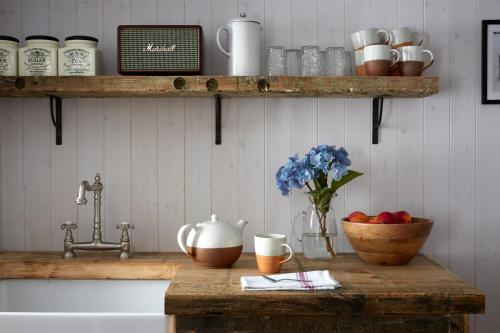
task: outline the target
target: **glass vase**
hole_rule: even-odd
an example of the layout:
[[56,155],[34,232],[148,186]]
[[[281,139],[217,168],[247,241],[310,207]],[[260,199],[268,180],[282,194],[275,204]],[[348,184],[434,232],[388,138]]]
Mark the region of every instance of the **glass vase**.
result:
[[[331,201],[327,213],[323,213],[318,210],[314,204],[309,204],[307,209],[296,216],[293,223],[293,236],[301,243],[304,256],[311,259],[331,259],[335,254],[333,244],[333,240],[337,233],[337,229],[336,220]],[[299,222],[303,222],[301,228],[298,226]]]

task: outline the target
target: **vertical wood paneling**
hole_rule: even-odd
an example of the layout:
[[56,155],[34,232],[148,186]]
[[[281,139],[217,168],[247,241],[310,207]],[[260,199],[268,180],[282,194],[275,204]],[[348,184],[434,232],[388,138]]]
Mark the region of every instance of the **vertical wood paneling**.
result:
[[[449,218],[450,190],[449,167],[450,151],[449,94],[437,94],[424,99],[424,215],[434,219],[435,223],[431,234],[424,248],[425,252],[446,267],[450,264],[448,258],[449,250],[449,234],[450,222]],[[440,59],[427,71],[426,75],[435,75],[440,77],[440,91],[448,91],[450,87],[449,80],[449,59],[450,55],[449,44],[449,18],[450,12],[449,1],[433,0],[425,0],[425,30],[428,36],[427,46],[434,52],[436,59]]]
[[[333,98],[318,98],[318,143],[340,146],[345,146],[345,99]],[[345,39],[345,23],[344,18],[345,4],[345,0],[318,0],[318,45],[323,49],[332,46],[343,46],[346,44]],[[345,214],[345,190],[341,189],[333,202],[333,207],[338,224]],[[341,252],[345,251],[345,243],[347,242],[342,227],[338,225],[338,236],[334,242],[335,250]]]
[[[481,85],[476,83],[476,153],[476,220],[476,256],[475,260],[476,272],[476,286],[486,293],[486,314],[477,316],[476,332],[484,333],[497,331],[500,326],[500,289],[498,285],[498,281],[500,262],[499,258],[500,240],[500,225],[497,221],[499,200],[498,187],[500,182],[500,133],[496,128],[500,121],[500,105],[483,105],[479,104],[480,99]],[[481,35],[479,23],[481,19],[497,19],[500,12],[500,3],[496,1],[477,1],[477,17],[474,23],[476,40],[478,41]],[[480,82],[481,73],[480,68],[480,62],[476,61],[475,65],[476,73],[476,82]],[[480,47],[476,47],[476,59],[480,59],[481,55]],[[470,169],[466,177],[472,177]],[[472,124],[466,130],[471,130]]]
[[[284,198],[276,188],[275,181],[275,175],[277,170],[286,160],[291,153],[291,127],[292,123],[291,104],[291,99],[287,98],[279,99],[266,99],[265,104],[265,198],[266,202],[265,211],[265,232],[277,232],[285,234],[291,239],[291,202],[290,198]],[[288,48],[291,46],[291,38],[290,34],[291,28],[291,19],[290,0],[265,1],[265,23],[266,29],[265,34],[266,46],[278,45],[282,45]]]
[[[149,251],[158,251],[158,187],[157,141],[158,137],[157,98],[145,99],[133,98],[131,102],[131,152],[132,220],[136,228],[134,234],[134,246]],[[157,0],[131,0],[131,24],[157,24]]]
[[[265,228],[265,174],[264,165],[265,155],[265,103],[264,99],[258,98],[239,98],[238,103],[238,218],[248,219],[249,223],[244,230],[244,251],[250,252],[254,250],[254,244],[253,235],[264,232]],[[247,13],[247,17],[257,20],[264,27],[264,0],[239,0],[239,12],[243,12]],[[262,38],[262,50],[264,50],[264,38]],[[264,65],[263,59],[261,64]],[[261,52],[263,56],[265,52]]]
[[[51,156],[51,205],[52,209],[51,214],[51,235],[52,239],[51,250],[61,250],[63,246],[64,233],[61,230],[60,226],[63,222],[68,221],[76,222],[76,215],[77,209],[73,199],[74,199],[76,191],[75,184],[77,182],[76,175],[76,114],[77,110],[76,99],[68,99],[63,100],[63,144],[60,146],[55,145],[55,128],[51,126],[50,134]],[[77,1],[50,0],[50,28],[51,34],[57,37],[62,41],[69,35],[76,34],[77,30]]]
[[[185,122],[186,126],[185,131],[185,201],[186,223],[196,223],[208,220],[212,211],[212,147],[214,143],[214,100],[210,98],[185,98]],[[210,47],[212,38],[211,33],[211,5],[209,1],[197,0],[185,0],[185,24],[198,24],[202,26],[205,38],[204,47],[205,71],[211,74],[211,56]]]
[[[355,210],[370,211],[370,188],[371,184],[370,165],[371,133],[371,100],[363,99],[346,99],[346,118],[345,122],[346,140],[346,145],[352,161],[352,169],[363,172],[363,176],[357,179],[346,187],[345,192],[346,199],[345,206],[346,214]],[[345,19],[346,47],[352,50],[352,46],[350,40],[351,33],[362,29],[370,25],[370,1],[364,0],[346,0]],[[352,251],[350,244],[346,242],[345,247],[345,251]]]
[[25,248],[25,223],[24,204],[25,200],[24,185],[24,168],[23,143],[24,139],[23,114],[23,100],[2,98],[0,104],[2,122],[0,130],[1,160],[1,170],[0,168],[2,211],[1,210],[3,249],[22,250]]
[[[178,251],[176,236],[178,230],[185,220],[185,191],[184,187],[185,181],[185,157],[184,153],[185,147],[184,137],[185,133],[185,115],[184,108],[185,102],[184,98],[163,98],[158,100],[158,199],[159,247],[159,251]],[[158,24],[183,24],[185,15],[184,6],[184,0],[158,0]]]
[[[382,125],[379,131],[379,143],[371,146],[370,178],[371,180],[371,209],[374,214],[384,210],[395,211],[397,208],[397,177],[393,176],[397,174],[397,132],[398,98],[394,99],[385,99],[383,112]],[[371,0],[370,21],[370,26],[388,30],[392,27],[397,27],[397,0]]]
[[451,141],[450,154],[451,213],[450,218],[452,225],[450,229],[450,268],[470,283],[475,283],[474,261],[475,257],[475,214],[476,181],[475,177],[476,157],[475,143],[476,131],[472,125],[475,121],[475,99],[467,93],[474,90],[476,82],[475,71],[475,48],[481,44],[476,42],[475,15],[476,4],[472,1],[462,0],[455,2],[451,9],[450,36],[450,49],[452,53],[450,68],[450,79],[451,83],[450,96],[450,137]]
[[[25,237],[23,170],[23,100],[19,99],[1,98],[0,103],[0,117],[1,121],[0,128],[0,198],[1,202],[0,209],[0,223],[2,240],[1,244],[4,249],[20,250],[24,248],[24,241]],[[17,0],[1,0],[0,5],[0,30],[4,34],[16,37],[21,41],[23,37],[22,16],[22,3]]]
[[[292,101],[292,151],[297,153],[301,156],[310,150],[309,149],[317,144],[318,110],[318,98],[294,98]],[[317,19],[318,13],[317,3],[305,0],[291,0],[291,19],[293,23],[291,31],[292,48],[300,49],[301,46],[308,45],[317,45],[317,39],[318,33],[317,29],[318,23]],[[309,204],[307,196],[303,194],[307,189],[305,187],[304,191],[293,191],[292,196],[292,217],[306,210]],[[296,250],[302,250],[297,245]]]
[[[213,145],[212,152],[212,212],[218,214],[222,220],[232,221],[237,219],[238,199],[238,176],[237,172],[238,164],[237,146],[238,132],[238,98],[222,98],[222,145]],[[238,16],[238,5],[237,1],[231,0],[212,0],[212,16],[211,20],[212,48],[212,73],[227,73],[227,57],[220,51],[215,42],[217,29],[221,26],[227,25],[228,21]],[[222,31],[220,40],[225,41],[226,37]],[[226,43],[223,42],[223,46],[227,48]],[[210,140],[214,143],[214,137]]]
[[158,251],[158,216],[157,195],[158,191],[157,174],[157,108],[156,99],[150,99],[144,100],[132,99],[131,112],[131,162],[132,208],[132,221],[136,228],[134,234],[134,246],[148,251]]
[[106,240],[117,242],[120,238],[120,232],[114,229],[115,225],[121,222],[132,222],[131,209],[131,128],[130,101],[127,99],[104,99],[104,173],[106,177],[104,180],[104,189],[103,194],[106,199],[105,209],[106,215],[106,220],[104,234]]
[[[424,154],[423,135],[423,99],[401,98],[398,102],[397,165],[398,174],[397,179],[398,209],[403,209],[415,216],[422,216],[423,212],[423,181],[424,165],[423,158]],[[408,26],[423,35],[423,27],[424,1],[404,0],[398,0],[398,26]],[[424,47],[428,44],[425,40]]]
[[[46,113],[42,113],[39,109],[48,110],[49,105],[48,100],[26,99],[24,103],[24,134],[23,145],[25,204],[25,228],[26,232],[25,247],[32,250],[47,250],[51,248],[51,224],[50,168],[51,145],[50,138],[50,121]],[[23,4],[23,30],[24,36],[35,34],[50,34],[50,2],[46,0],[29,1],[25,0]]]

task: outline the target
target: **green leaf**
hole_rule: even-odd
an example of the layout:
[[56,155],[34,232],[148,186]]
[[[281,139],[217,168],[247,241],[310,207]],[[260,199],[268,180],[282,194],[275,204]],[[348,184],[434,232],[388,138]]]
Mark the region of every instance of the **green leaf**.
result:
[[335,192],[340,188],[351,181],[360,176],[364,174],[353,170],[348,170],[348,173],[344,176],[338,181],[332,180],[331,185],[331,191],[332,189],[334,193]]

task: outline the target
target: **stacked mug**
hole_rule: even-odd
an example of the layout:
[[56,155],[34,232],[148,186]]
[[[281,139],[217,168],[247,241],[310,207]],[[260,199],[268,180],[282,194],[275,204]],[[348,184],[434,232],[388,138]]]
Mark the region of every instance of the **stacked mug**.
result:
[[[391,31],[375,28],[371,28],[359,31],[351,35],[351,40],[355,50],[355,56],[356,74],[362,76],[383,76],[390,75],[413,76],[420,76],[425,69],[432,65],[433,61],[433,54],[429,50],[423,49],[421,35],[407,27],[394,29]],[[429,62],[425,64],[425,55],[429,55]]]

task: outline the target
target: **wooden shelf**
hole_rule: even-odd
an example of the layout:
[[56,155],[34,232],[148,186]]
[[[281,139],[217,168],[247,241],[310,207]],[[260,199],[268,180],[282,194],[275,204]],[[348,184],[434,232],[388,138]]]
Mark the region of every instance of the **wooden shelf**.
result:
[[0,97],[44,97],[52,95],[60,97],[152,97],[211,96],[218,95],[222,96],[293,97],[321,96],[328,97],[375,97],[379,96],[406,97],[425,97],[438,92],[438,77],[361,77],[357,76],[345,77],[284,77],[234,76],[186,76],[182,77],[172,76],[95,76],[93,77],[0,77]]

